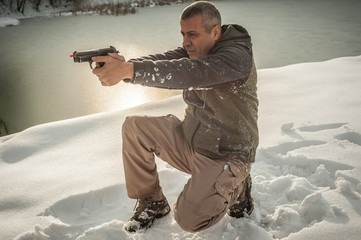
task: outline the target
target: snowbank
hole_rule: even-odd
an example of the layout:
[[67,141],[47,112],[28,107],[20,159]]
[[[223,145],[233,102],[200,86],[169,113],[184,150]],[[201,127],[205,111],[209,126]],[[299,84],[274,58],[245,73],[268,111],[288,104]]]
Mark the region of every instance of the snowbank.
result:
[[[252,168],[253,184],[252,192],[256,207],[254,213],[247,219],[233,219],[226,216],[215,226],[203,232],[192,234],[182,231],[174,220],[172,213],[156,222],[152,228],[146,231],[131,234],[124,231],[124,225],[132,213],[136,201],[127,198],[124,182],[122,165],[120,127],[126,116],[135,114],[162,115],[170,113],[182,117],[185,104],[180,96],[122,111],[105,113],[36,126],[14,135],[0,139],[0,181],[2,185],[2,193],[0,197],[0,218],[0,235],[5,239],[76,239],[80,240],[103,239],[107,240],[118,239],[252,239],[261,240],[278,238],[288,240],[308,239],[329,240],[344,239],[357,240],[361,234],[360,224],[361,216],[361,100],[359,96],[361,87],[361,56],[336,59],[325,62],[299,64],[279,68],[259,70],[259,97],[260,101],[259,122],[261,140],[255,163]],[[189,177],[157,159],[161,183],[170,203],[174,202]]]
[[20,21],[17,19],[12,18],[8,17],[0,17],[0,27],[4,27],[18,25],[20,24]]

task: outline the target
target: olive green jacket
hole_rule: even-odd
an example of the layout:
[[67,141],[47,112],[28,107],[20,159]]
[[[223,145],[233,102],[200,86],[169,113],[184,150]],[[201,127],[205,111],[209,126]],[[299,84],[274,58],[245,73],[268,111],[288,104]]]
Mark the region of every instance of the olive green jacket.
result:
[[215,159],[219,158],[230,157],[252,162],[255,160],[255,154],[258,142],[257,114],[258,110],[257,87],[257,76],[253,58],[251,38],[243,27],[236,25],[223,25],[222,30],[222,35],[208,55],[200,59],[189,59],[186,51],[183,47],[163,53],[130,60],[134,65],[134,76],[131,82],[135,84],[140,84],[146,86],[173,89],[183,89],[183,98],[187,105],[184,119],[178,129],[195,151]]

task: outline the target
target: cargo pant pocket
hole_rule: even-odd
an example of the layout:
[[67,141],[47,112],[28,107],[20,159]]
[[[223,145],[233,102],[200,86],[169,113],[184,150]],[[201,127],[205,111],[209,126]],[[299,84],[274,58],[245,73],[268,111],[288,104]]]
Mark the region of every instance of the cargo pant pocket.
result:
[[227,204],[233,204],[236,200],[239,195],[241,190],[244,189],[242,185],[246,178],[250,174],[250,169],[249,165],[239,161],[235,160],[230,160],[232,161],[227,162],[222,173],[218,176],[215,184],[215,188],[218,194],[219,194],[226,200]]

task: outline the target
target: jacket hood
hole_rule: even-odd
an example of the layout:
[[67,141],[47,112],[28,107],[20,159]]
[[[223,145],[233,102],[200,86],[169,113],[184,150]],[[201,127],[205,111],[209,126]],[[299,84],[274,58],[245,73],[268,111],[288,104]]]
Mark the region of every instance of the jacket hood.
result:
[[217,43],[220,43],[228,41],[234,41],[251,42],[251,38],[246,29],[241,26],[234,24],[230,24],[232,25],[224,25],[221,27],[222,33],[221,37],[220,38]]

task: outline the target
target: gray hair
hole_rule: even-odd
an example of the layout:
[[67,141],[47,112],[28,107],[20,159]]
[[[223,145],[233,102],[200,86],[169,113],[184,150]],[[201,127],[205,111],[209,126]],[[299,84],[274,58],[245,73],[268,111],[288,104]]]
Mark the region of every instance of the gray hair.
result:
[[185,20],[188,19],[197,15],[202,15],[203,22],[203,26],[208,33],[211,32],[212,28],[216,25],[222,26],[221,25],[221,17],[220,13],[214,4],[210,2],[206,1],[196,1],[184,9],[181,15],[181,20]]

